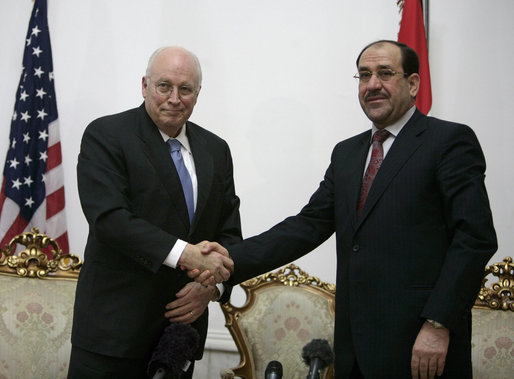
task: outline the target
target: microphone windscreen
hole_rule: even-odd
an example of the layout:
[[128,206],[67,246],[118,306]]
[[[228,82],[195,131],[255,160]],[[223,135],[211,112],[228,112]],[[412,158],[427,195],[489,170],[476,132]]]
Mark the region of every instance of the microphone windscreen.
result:
[[280,362],[273,360],[275,361],[270,361],[267,366],[265,371],[265,375],[267,376],[272,373],[282,376],[283,372],[282,364]]
[[322,361],[323,365],[321,368],[323,368],[329,365],[333,362],[334,358],[334,354],[327,340],[323,339],[314,339],[306,345],[305,345],[302,351],[302,357],[304,361],[308,366],[312,362],[310,361],[317,358]]
[[174,323],[165,328],[157,346],[153,352],[148,367],[148,373],[151,378],[159,368],[165,369],[165,371],[174,375],[180,374],[186,362],[192,359],[194,354],[198,348],[200,337],[197,331],[189,325],[180,323]]
[[280,362],[273,360],[275,361],[270,361],[267,366],[265,372],[265,379],[281,379],[283,375],[283,370],[282,365]]

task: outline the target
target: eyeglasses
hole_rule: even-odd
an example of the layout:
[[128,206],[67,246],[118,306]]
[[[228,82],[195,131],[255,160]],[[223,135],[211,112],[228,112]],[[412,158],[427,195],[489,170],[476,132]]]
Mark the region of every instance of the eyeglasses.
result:
[[372,71],[364,70],[359,72],[352,77],[359,80],[360,83],[365,83],[369,82],[374,73],[380,81],[385,82],[390,80],[396,75],[404,75],[402,76],[407,77],[410,75],[405,73],[396,71],[389,69],[380,69],[376,71]]
[[[191,86],[185,85],[181,85],[176,88],[177,92],[179,98],[184,100],[191,99],[196,94],[196,90]],[[174,86],[168,83],[164,82],[155,83],[155,88],[157,93],[163,96],[170,97],[173,91]]]

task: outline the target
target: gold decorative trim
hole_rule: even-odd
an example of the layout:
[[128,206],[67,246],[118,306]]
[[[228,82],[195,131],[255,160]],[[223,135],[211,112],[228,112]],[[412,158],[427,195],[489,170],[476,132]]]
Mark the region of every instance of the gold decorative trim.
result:
[[260,276],[253,278],[241,283],[241,287],[246,288],[253,288],[255,289],[266,283],[275,282],[279,282],[287,286],[311,285],[312,286],[317,287],[331,294],[335,294],[336,290],[336,285],[331,283],[323,282],[317,277],[311,276],[294,264],[290,264],[275,272],[269,272]]
[[[507,256],[503,260],[502,262],[496,263],[486,267],[481,287],[475,305],[476,308],[494,309],[508,311],[514,311],[514,265],[511,257]],[[487,276],[491,274],[499,279],[495,282],[486,288]]]
[[[53,277],[57,276],[62,277],[76,278],[82,265],[81,258],[72,254],[63,254],[57,242],[53,239],[40,232],[38,228],[34,228],[29,232],[23,233],[16,236],[3,248],[0,248],[0,272],[14,275],[22,277],[37,278]],[[22,245],[26,248],[16,254],[17,245]]]

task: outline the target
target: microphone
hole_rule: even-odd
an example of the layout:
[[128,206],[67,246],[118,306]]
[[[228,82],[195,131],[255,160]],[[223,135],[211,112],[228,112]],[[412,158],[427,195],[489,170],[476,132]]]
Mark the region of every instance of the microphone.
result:
[[282,364],[280,362],[273,360],[275,361],[270,361],[267,366],[265,372],[265,379],[281,379],[283,374]]
[[197,331],[189,325],[180,323],[174,323],[166,327],[156,347],[153,352],[147,368],[147,372],[150,378],[159,379],[170,374],[174,377],[180,377],[181,373],[187,370],[195,352],[198,348],[200,337]]
[[327,340],[323,339],[314,339],[310,342],[304,346],[302,353],[302,357],[304,361],[309,367],[309,372],[306,379],[320,379],[320,370],[321,370],[331,364],[334,359],[334,354]]

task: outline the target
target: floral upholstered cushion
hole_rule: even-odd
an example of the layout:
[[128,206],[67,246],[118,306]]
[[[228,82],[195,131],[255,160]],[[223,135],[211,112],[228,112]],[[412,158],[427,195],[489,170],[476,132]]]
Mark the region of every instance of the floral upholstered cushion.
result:
[[474,308],[472,312],[473,321],[472,330],[472,352],[473,374],[475,379],[488,379],[493,378],[497,379],[514,377],[514,312],[510,311],[479,309]]
[[66,378],[71,347],[70,340],[76,281],[72,280],[28,278],[0,275],[0,379],[22,378],[26,379],[37,378]]
[[308,367],[302,360],[302,348],[314,339],[326,339],[333,347],[333,336],[334,318],[330,311],[330,305],[327,299],[297,287],[279,286],[268,288],[259,293],[255,298],[256,304],[239,321],[246,336],[251,346],[255,364],[255,378],[263,378],[267,364],[274,359],[280,361],[283,367],[283,377],[293,379],[307,377]]

